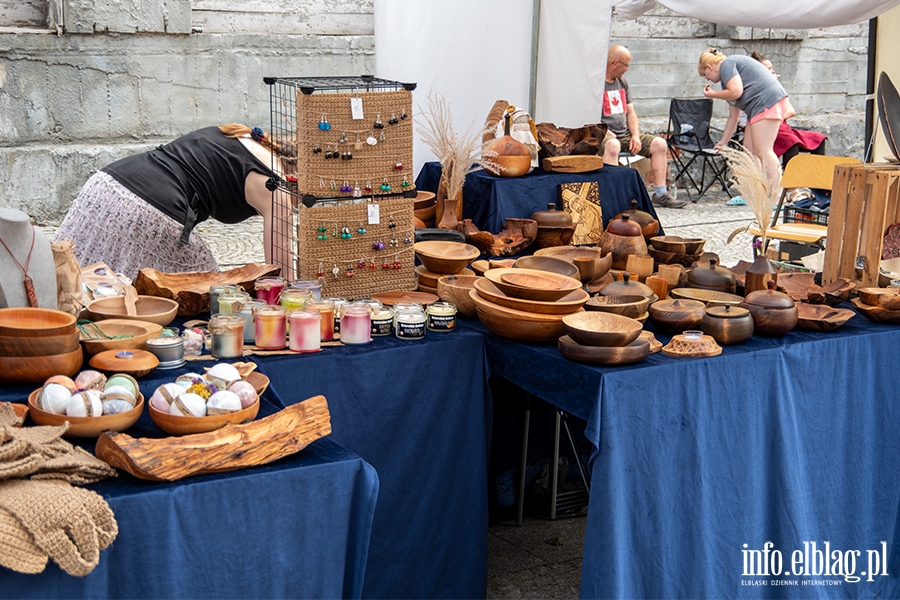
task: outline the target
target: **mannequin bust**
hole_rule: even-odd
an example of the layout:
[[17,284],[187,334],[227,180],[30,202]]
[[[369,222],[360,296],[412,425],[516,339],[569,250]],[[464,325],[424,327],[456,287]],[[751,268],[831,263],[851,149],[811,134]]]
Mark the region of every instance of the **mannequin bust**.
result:
[[[57,309],[57,288],[56,273],[50,243],[39,228],[32,226],[30,217],[25,213],[16,209],[0,208],[0,237],[9,249],[9,251],[0,244],[0,307],[29,307],[23,281],[25,276],[22,269],[26,264],[34,235],[34,245],[30,261],[27,266],[28,274],[32,279],[39,307],[53,309]],[[16,263],[16,258],[22,266]]]

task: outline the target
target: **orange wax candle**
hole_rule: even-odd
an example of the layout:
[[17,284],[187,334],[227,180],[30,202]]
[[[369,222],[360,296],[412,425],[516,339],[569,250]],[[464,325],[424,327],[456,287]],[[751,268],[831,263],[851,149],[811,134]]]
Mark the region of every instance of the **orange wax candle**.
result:
[[279,306],[265,306],[257,309],[255,314],[256,328],[256,346],[265,349],[283,349],[286,345],[286,312],[284,308]]

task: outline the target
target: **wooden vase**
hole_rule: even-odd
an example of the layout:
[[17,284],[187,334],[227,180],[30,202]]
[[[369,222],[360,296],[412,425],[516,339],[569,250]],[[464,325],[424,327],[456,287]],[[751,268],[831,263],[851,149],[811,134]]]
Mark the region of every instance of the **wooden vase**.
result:
[[463,208],[462,189],[457,193],[454,198],[449,198],[447,191],[447,183],[449,175],[449,170],[453,168],[449,166],[444,169],[439,183],[436,201],[435,220],[436,218],[437,228],[444,229],[451,229],[456,230],[463,213]]
[[745,274],[745,296],[755,291],[767,289],[768,281],[773,281],[777,285],[777,279],[778,273],[769,259],[761,255],[756,258]]

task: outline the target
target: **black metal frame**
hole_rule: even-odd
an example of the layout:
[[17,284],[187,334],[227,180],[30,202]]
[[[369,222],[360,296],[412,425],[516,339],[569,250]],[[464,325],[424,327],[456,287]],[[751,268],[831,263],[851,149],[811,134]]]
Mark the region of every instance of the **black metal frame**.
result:
[[[713,128],[709,125],[712,112],[712,99],[671,99],[666,140],[677,169],[673,182],[681,181],[690,201],[696,203],[711,187],[714,183],[719,182],[726,193],[731,194],[726,176],[728,165],[715,149],[709,133]],[[702,164],[699,184],[694,178],[689,169],[699,159]],[[707,168],[711,169],[712,176],[707,184]],[[697,193],[696,199],[691,193],[691,185]],[[682,155],[688,155],[686,159]]]

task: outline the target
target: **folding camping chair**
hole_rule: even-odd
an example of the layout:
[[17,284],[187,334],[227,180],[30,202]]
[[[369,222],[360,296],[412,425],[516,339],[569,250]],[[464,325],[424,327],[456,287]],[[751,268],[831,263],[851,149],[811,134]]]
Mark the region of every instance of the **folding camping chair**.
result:
[[[726,193],[731,193],[725,176],[728,167],[725,161],[714,148],[714,143],[710,137],[710,122],[713,106],[711,98],[701,99],[671,99],[669,115],[667,142],[676,167],[675,182],[680,180],[691,202],[697,202],[717,180]],[[701,168],[699,182],[689,170],[698,160]],[[707,183],[707,168],[711,175]],[[691,193],[691,188],[696,192],[696,199]]]
[[[783,222],[778,225],[778,220],[781,215],[784,202],[790,190],[803,187],[828,191],[832,190],[835,166],[843,164],[863,164],[856,158],[811,154],[799,154],[790,160],[785,168],[781,181],[782,193],[766,231],[767,244],[774,240],[785,241],[808,245],[822,250],[827,233],[827,219],[825,224],[801,222]],[[754,237],[754,241],[761,237],[763,232],[759,229],[751,228],[750,232]],[[763,255],[766,249],[762,249]]]

